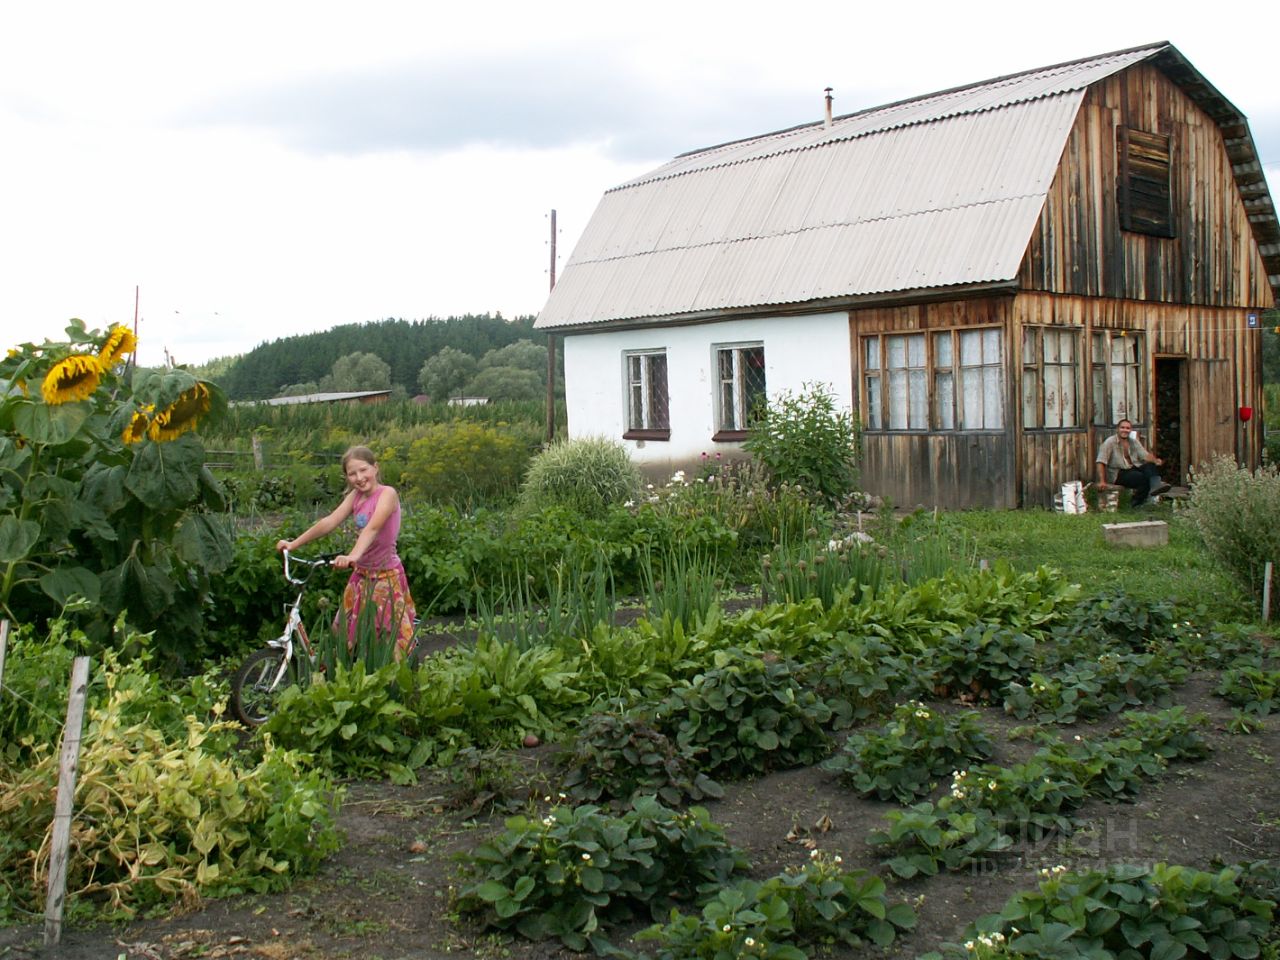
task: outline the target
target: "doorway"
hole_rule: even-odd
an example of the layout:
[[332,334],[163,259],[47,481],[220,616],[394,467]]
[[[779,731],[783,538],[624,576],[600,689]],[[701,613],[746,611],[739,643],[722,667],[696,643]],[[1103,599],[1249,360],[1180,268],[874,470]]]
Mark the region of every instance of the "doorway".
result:
[[1186,362],[1184,358],[1172,357],[1156,357],[1155,362],[1155,407],[1153,418],[1155,441],[1154,453],[1164,461],[1160,474],[1168,482],[1181,485],[1186,483],[1186,444],[1188,439],[1184,427],[1186,423]]

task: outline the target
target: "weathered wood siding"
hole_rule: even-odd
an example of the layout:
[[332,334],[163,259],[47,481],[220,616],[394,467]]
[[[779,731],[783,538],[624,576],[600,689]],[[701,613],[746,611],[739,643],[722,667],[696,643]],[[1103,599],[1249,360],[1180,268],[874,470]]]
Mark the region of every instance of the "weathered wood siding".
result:
[[[1262,438],[1256,417],[1246,424],[1238,422],[1238,409],[1262,393],[1256,359],[1257,332],[1246,328],[1244,311],[1238,309],[1148,303],[1034,293],[1019,294],[1011,307],[1011,342],[1020,344],[1024,325],[1079,327],[1084,347],[1077,383],[1080,413],[1087,425],[1073,430],[1022,429],[1020,403],[1015,413],[1022,439],[1019,448],[1020,504],[1049,506],[1058,485],[1070,479],[1092,479],[1097,448],[1114,425],[1093,427],[1089,338],[1094,329],[1141,331],[1146,339],[1142,413],[1134,418],[1136,427],[1148,446],[1158,441],[1151,422],[1155,404],[1153,369],[1156,356],[1188,359],[1188,420],[1181,425],[1190,466],[1205,462],[1216,454],[1226,454],[1254,467],[1259,462]],[[1021,397],[1021,364],[1015,364],[1013,397]]]
[[[1097,297],[1250,308],[1270,307],[1274,299],[1218,125],[1156,68],[1143,63],[1098,83],[1086,94],[1018,277],[1022,288]],[[1162,238],[1121,230],[1117,200],[1117,129],[1127,127],[1170,136],[1174,238]]]
[[[924,506],[951,509],[1016,507],[1018,492],[1009,394],[1010,382],[1005,378],[1005,430],[975,432],[867,431],[863,437],[862,483],[865,489],[890,498],[895,505],[906,507]],[[1008,327],[1012,297],[1004,296],[966,300],[861,309],[850,312],[854,388],[860,409],[864,401],[861,337],[874,334],[938,331],[977,326],[1001,326],[1006,332],[1004,346],[1006,372],[1009,368]],[[933,409],[933,376],[928,377],[929,409]]]
[[[1096,450],[1114,425],[1094,426],[1090,340],[1095,329],[1142,332],[1145,342],[1140,415],[1133,419],[1146,444],[1158,442],[1151,420],[1155,405],[1153,368],[1156,356],[1187,359],[1188,417],[1181,427],[1190,466],[1224,453],[1256,466],[1261,452],[1259,419],[1240,424],[1237,410],[1260,392],[1257,369],[1250,359],[1257,333],[1246,329],[1242,310],[1023,292],[1015,296],[860,309],[850,313],[854,393],[859,408],[865,402],[862,337],[873,334],[927,332],[976,326],[1001,326],[1005,331],[1005,431],[865,431],[862,471],[864,487],[901,505],[952,508],[1049,506],[1063,481],[1093,479]],[[1030,430],[1023,424],[1021,344],[1024,325],[1078,328],[1077,403],[1080,427]],[[929,377],[929,407],[933,408],[933,377]]]

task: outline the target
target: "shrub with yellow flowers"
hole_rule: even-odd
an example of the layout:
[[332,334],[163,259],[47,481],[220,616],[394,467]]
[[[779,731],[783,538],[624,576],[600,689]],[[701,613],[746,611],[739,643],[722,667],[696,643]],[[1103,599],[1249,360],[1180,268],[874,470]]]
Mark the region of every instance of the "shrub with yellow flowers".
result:
[[158,631],[156,647],[181,657],[199,636],[201,603],[210,575],[227,567],[232,555],[220,485],[204,465],[204,448],[195,433],[201,421],[226,407],[221,390],[184,369],[138,370],[127,361],[136,348],[135,334],[121,324],[102,332],[71,319],[63,342],[21,343],[0,360],[0,615],[21,622],[38,622],[65,611],[74,615],[93,639],[107,643],[112,624],[123,611],[131,627]]

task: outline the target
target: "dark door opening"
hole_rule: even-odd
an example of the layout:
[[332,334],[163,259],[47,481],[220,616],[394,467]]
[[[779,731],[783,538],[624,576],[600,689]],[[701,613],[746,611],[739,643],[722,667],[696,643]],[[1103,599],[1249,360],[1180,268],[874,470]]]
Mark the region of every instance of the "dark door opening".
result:
[[1161,471],[1162,478],[1171,483],[1180,484],[1186,483],[1185,456],[1187,438],[1183,428],[1186,421],[1185,360],[1181,358],[1156,358],[1155,363],[1155,408],[1153,416],[1155,439],[1155,454],[1164,461]]

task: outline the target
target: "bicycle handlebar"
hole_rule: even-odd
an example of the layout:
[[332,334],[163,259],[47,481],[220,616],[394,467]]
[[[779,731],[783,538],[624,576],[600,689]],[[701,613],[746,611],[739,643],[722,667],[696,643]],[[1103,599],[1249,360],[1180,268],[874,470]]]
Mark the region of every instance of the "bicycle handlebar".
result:
[[293,576],[290,570],[290,560],[295,564],[301,564],[312,568],[312,572],[318,567],[331,565],[337,554],[325,554],[314,560],[308,560],[293,555],[288,549],[283,551],[284,561],[284,574],[287,581],[293,584],[298,585],[305,583],[310,576],[310,572],[305,576],[300,578]]

